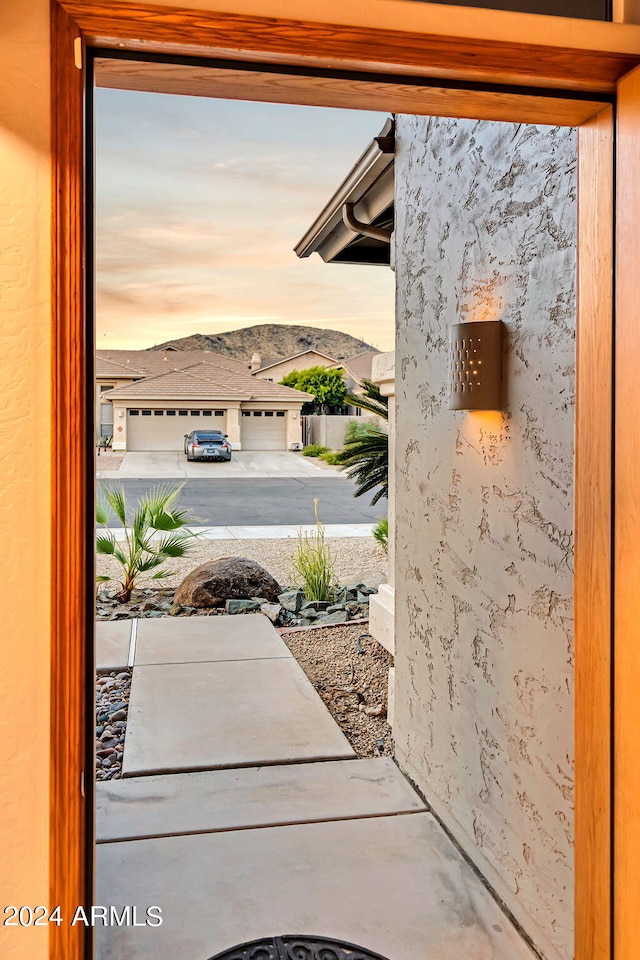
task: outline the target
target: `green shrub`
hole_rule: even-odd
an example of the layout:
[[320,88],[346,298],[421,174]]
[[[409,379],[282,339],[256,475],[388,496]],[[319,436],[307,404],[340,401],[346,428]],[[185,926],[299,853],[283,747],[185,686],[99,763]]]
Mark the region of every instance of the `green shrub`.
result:
[[330,601],[336,598],[337,578],[335,572],[335,562],[329,546],[325,541],[325,532],[318,515],[318,500],[314,499],[314,511],[316,519],[316,530],[309,533],[300,532],[296,550],[291,562],[294,577],[302,588],[307,601]]
[[[96,576],[97,583],[116,582],[122,587],[118,599],[127,603],[138,580],[170,559],[185,556],[196,534],[182,529],[190,518],[185,510],[177,508],[176,503],[184,484],[157,486],[141,497],[129,517],[122,485],[112,486],[102,485],[96,516],[97,523],[103,526],[96,537],[96,549],[98,554],[113,556],[122,567],[121,580],[108,576]],[[117,540],[113,531],[106,526],[113,515],[124,528],[124,540]],[[157,571],[149,575],[151,579],[162,579],[173,574],[168,571]],[[150,539],[156,531],[164,534],[155,540]]]
[[321,454],[319,458],[328,464],[335,465],[341,462],[341,456],[339,452],[331,451]]
[[318,444],[311,444],[303,448],[302,455],[310,457],[318,457],[325,453],[330,452],[328,447]]
[[386,551],[388,551],[388,544],[389,526],[387,518],[383,518],[378,521],[373,530],[373,536],[383,548]]
[[344,443],[347,444],[355,442],[367,436],[373,424],[369,421],[350,420],[345,431]]

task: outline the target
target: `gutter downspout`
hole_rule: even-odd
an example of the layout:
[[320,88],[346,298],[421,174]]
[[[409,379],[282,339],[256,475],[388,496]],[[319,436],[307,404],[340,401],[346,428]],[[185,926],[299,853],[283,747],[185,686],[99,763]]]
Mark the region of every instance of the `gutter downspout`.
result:
[[354,213],[354,202],[344,202],[342,209],[342,216],[344,224],[352,231],[361,235],[387,243],[391,243],[392,235],[392,231],[374,226],[361,221],[357,219]]

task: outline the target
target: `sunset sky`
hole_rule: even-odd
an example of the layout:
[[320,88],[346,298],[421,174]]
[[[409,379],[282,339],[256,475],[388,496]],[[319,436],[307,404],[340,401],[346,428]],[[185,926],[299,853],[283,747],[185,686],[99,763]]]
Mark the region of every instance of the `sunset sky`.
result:
[[384,114],[160,95],[99,89],[97,93],[97,348],[138,348],[194,333],[217,333],[258,323],[295,323],[342,330],[364,339],[383,350],[393,349],[394,274],[386,267],[324,264],[317,255],[299,261],[292,249],[387,118]]

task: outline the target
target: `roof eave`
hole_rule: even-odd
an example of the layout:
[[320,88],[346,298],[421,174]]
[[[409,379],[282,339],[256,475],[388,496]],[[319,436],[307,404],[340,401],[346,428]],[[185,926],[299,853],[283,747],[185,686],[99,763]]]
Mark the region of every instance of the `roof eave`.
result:
[[358,203],[394,162],[393,132],[394,126],[393,120],[389,119],[378,137],[372,141],[308,230],[293,250],[299,258],[306,258],[316,251],[325,259],[319,249],[342,220],[342,209],[346,202]]

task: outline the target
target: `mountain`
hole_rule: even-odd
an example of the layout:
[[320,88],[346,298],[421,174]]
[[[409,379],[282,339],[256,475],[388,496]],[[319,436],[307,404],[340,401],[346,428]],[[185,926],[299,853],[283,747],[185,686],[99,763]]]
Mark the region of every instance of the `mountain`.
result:
[[312,348],[339,360],[345,359],[361,352],[376,349],[364,341],[339,331],[322,329],[302,325],[261,324],[215,335],[195,334],[156,345],[148,349],[172,348],[180,351],[207,350],[249,363],[253,354],[257,352],[262,356],[276,359],[288,357]]

